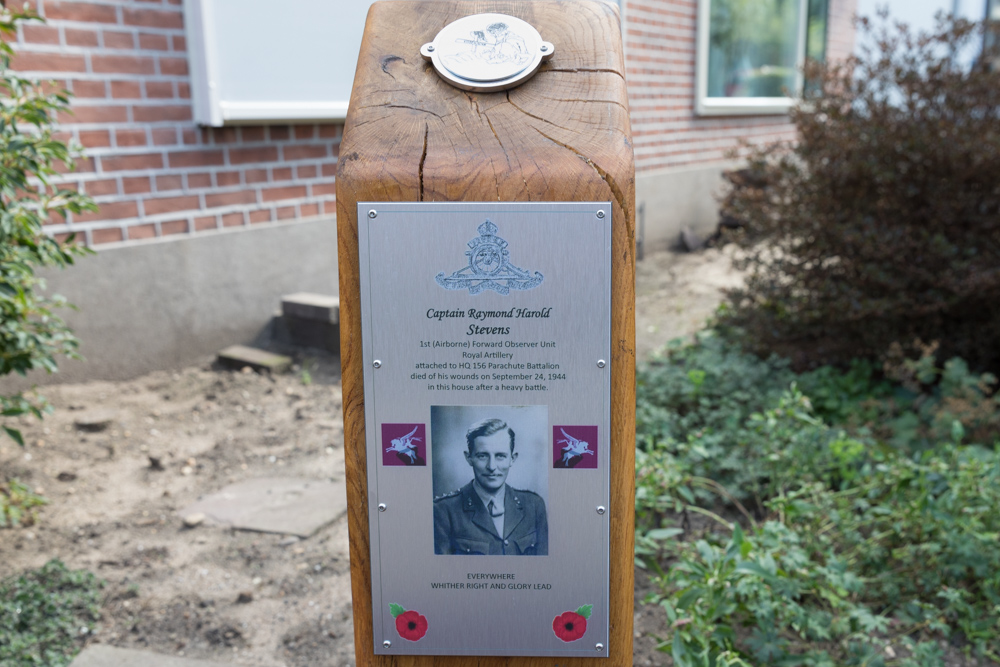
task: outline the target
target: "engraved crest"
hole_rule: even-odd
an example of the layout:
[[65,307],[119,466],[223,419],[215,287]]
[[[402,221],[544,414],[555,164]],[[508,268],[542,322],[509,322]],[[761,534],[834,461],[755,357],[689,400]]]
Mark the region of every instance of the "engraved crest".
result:
[[478,227],[479,236],[468,242],[469,249],[465,253],[468,258],[468,265],[447,276],[443,271],[434,278],[442,288],[454,290],[468,289],[470,294],[478,294],[487,290],[492,290],[501,295],[508,295],[511,290],[527,290],[539,286],[545,277],[537,270],[533,274],[510,263],[508,245],[507,241],[497,235],[498,227],[488,219]]
[[511,30],[505,22],[490,23],[485,30],[470,30],[467,38],[458,38],[454,41],[461,46],[461,50],[442,59],[452,71],[464,64],[474,61],[490,65],[509,65],[522,68],[531,59],[532,55],[524,38]]

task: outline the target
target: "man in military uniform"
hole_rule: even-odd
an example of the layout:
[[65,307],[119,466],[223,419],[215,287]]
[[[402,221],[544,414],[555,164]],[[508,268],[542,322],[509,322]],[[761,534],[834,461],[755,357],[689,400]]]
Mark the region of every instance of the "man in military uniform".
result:
[[505,483],[510,467],[517,459],[514,432],[501,419],[486,419],[472,425],[466,433],[467,449],[465,456],[474,473],[474,479],[460,489],[436,498],[434,502],[434,538],[436,554],[493,555],[547,555],[548,539],[547,517],[544,501],[534,492],[516,489]]

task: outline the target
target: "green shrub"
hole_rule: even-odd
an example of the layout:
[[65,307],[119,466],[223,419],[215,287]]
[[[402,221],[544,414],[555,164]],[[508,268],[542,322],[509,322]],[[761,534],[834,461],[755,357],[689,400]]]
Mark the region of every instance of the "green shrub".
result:
[[[16,31],[18,22],[39,19],[34,13],[0,7],[0,377],[14,372],[23,375],[32,369],[56,370],[55,356],[62,355],[77,358],[78,342],[63,321],[54,314],[54,309],[68,304],[60,297],[43,295],[44,281],[35,274],[41,267],[65,267],[87,251],[73,243],[72,236],[63,244],[46,234],[43,226],[51,217],[97,209],[90,198],[75,191],[56,187],[52,182],[61,170],[71,169],[77,152],[53,137],[52,127],[56,114],[68,110],[68,98],[65,92],[45,92],[40,83],[22,78],[11,69],[12,50],[7,41]],[[20,393],[15,395],[0,395],[0,416],[9,418],[30,413],[40,418],[47,405],[41,396]],[[20,431],[4,424],[3,429],[22,445]]]
[[[921,359],[898,359],[888,366],[892,379],[879,379],[869,364],[855,363],[846,372],[827,367],[796,375],[780,359],[761,361],[724,336],[707,333],[692,345],[672,345],[663,359],[639,372],[639,412],[648,418],[640,423],[636,465],[637,559],[660,572],[655,600],[665,608],[671,623],[663,649],[673,651],[677,665],[731,664],[876,665],[889,661],[881,648],[888,642],[907,644],[911,655],[897,665],[941,665],[936,639],[946,637],[1000,663],[1000,449],[995,428],[980,429],[979,445],[966,443],[976,424],[992,424],[999,416],[990,377],[973,374],[959,358],[938,366],[934,346],[925,346]],[[684,520],[694,512],[709,517],[716,529],[691,531]],[[750,383],[757,390],[736,401],[728,393]],[[955,409],[956,401],[975,406],[974,418]]]
[[0,667],[62,667],[67,665],[84,644],[100,615],[99,611],[101,582],[91,573],[83,570],[70,571],[59,560],[53,560],[38,570],[0,581]]
[[28,487],[14,479],[5,484],[0,483],[0,528],[15,527],[22,525],[29,526],[35,522],[36,518],[35,508],[48,503],[45,498],[35,493]]
[[800,369],[826,364],[845,365],[854,358],[878,359],[895,342],[909,347],[915,339],[940,341],[943,358],[962,357],[975,369],[1000,370],[1000,309],[995,307],[1000,297],[1000,154],[1000,71],[988,67],[990,53],[969,67],[962,56],[982,42],[982,26],[942,19],[934,32],[920,34],[862,25],[862,40],[876,45],[856,59],[824,67],[813,64],[808,75],[822,84],[790,113],[797,130],[797,142],[749,150],[749,186],[735,189],[724,203],[724,215],[747,223],[733,238],[746,250],[736,264],[749,271],[745,287],[732,292],[725,322],[742,326],[757,353],[780,353]]

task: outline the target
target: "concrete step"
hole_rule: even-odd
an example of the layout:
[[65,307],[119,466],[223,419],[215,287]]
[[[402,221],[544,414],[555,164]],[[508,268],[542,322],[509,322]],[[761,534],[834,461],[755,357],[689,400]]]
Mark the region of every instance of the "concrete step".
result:
[[339,298],[334,296],[312,293],[302,292],[288,295],[282,297],[282,314],[286,317],[292,317],[305,320],[335,324],[339,323]]
[[255,348],[239,345],[233,345],[219,352],[217,356],[218,362],[227,368],[240,369],[248,366],[258,372],[275,373],[285,372],[290,366],[293,360],[289,357],[275,354]]

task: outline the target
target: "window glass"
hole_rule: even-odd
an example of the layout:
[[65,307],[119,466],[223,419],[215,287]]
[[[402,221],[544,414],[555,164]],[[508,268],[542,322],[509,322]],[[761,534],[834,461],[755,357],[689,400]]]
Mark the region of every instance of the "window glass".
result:
[[821,62],[825,60],[827,40],[828,12],[829,0],[809,0],[808,5],[806,42],[806,58]]
[[707,77],[707,97],[782,97],[797,89],[800,18],[801,4],[799,0],[711,0]]

